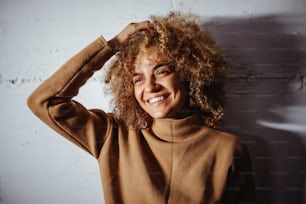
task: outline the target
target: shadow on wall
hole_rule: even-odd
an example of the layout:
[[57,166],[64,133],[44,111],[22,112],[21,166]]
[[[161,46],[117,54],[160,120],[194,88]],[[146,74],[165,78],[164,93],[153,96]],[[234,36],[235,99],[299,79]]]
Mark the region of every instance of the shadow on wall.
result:
[[306,161],[305,157],[306,137],[306,91],[304,75],[306,75],[305,62],[306,32],[294,32],[303,29],[306,16],[299,16],[269,16],[245,18],[219,18],[211,19],[203,24],[203,28],[211,32],[220,46],[224,48],[232,66],[228,73],[226,82],[227,104],[225,112],[225,130],[240,136],[250,149],[254,173],[257,203],[306,203]]

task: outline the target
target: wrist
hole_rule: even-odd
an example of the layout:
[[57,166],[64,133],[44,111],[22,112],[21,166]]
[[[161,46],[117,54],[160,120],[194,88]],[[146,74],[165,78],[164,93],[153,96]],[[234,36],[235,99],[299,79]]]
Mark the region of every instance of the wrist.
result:
[[120,45],[119,41],[116,37],[114,38],[113,38],[107,42],[108,46],[111,48],[114,53],[118,52],[120,49]]

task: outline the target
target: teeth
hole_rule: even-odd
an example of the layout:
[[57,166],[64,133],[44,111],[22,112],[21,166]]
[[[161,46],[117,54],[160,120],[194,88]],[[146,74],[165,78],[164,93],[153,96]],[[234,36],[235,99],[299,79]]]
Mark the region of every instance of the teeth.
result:
[[149,99],[149,103],[153,103],[158,102],[165,99],[164,98],[163,96],[158,96],[160,97],[156,97]]

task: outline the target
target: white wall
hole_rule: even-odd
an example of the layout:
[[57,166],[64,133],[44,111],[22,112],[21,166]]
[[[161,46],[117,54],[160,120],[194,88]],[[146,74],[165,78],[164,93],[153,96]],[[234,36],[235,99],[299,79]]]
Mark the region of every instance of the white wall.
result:
[[[259,203],[306,203],[306,172],[305,168],[306,128],[306,81],[304,77],[306,73],[305,63],[306,45],[306,2],[302,0],[231,0],[195,0],[191,1],[167,0],[87,0],[0,0],[0,121],[0,204],[30,204],[103,203],[102,189],[96,161],[88,155],[60,137],[33,116],[26,106],[26,98],[37,85],[53,72],[70,57],[101,34],[110,39],[129,22],[143,20],[152,14],[165,14],[171,10],[192,11],[202,16],[206,21],[203,25],[214,34],[217,40],[231,56],[233,66],[227,81],[228,105],[226,111],[226,129],[240,135],[249,146],[255,171],[256,187]],[[90,108],[96,107],[109,110],[109,98],[104,96],[100,81],[101,73],[97,73],[82,89],[77,99]]]

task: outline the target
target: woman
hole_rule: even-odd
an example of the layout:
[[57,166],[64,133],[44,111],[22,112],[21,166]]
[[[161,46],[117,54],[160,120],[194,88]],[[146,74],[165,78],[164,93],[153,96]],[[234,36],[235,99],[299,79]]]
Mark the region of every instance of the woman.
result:
[[[206,32],[202,31],[194,16],[171,12],[167,17],[152,17],[150,21],[130,24],[111,40],[107,41],[100,37],[71,59],[36,89],[28,99],[28,105],[39,118],[60,134],[94,156],[98,161],[101,173],[105,202],[106,204],[130,203],[135,204],[142,203],[234,203],[253,202],[254,194],[249,155],[246,146],[241,143],[237,137],[214,128],[220,126],[223,113],[223,81],[226,64],[223,58],[223,54]],[[106,75],[106,82],[114,96],[114,113],[106,113],[101,110],[88,110],[80,104],[72,99],[87,79],[115,54],[116,55]]]

